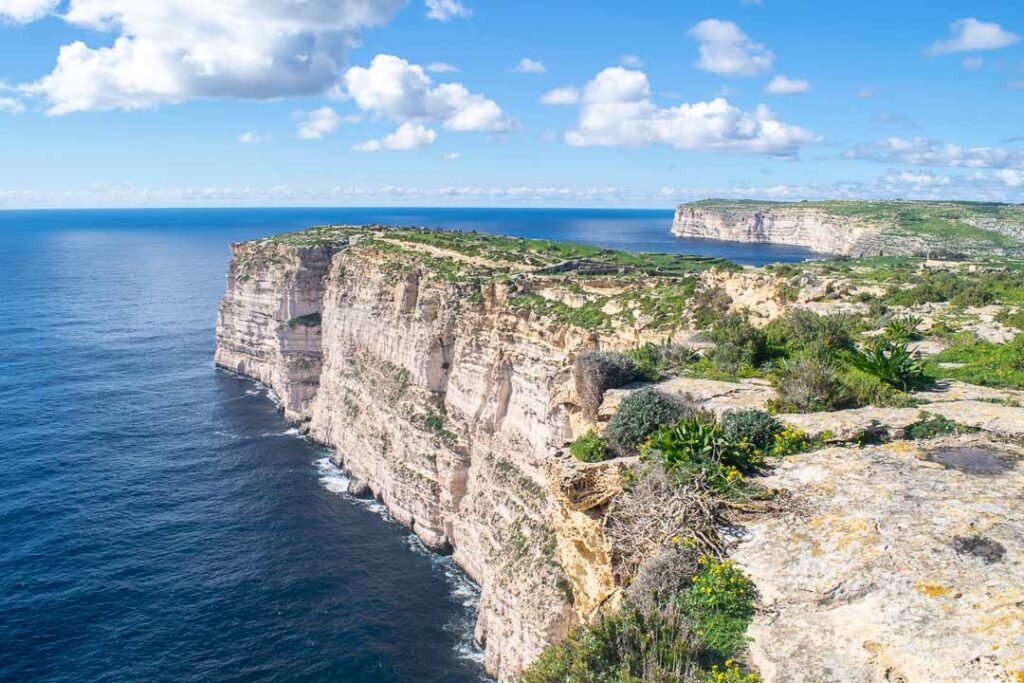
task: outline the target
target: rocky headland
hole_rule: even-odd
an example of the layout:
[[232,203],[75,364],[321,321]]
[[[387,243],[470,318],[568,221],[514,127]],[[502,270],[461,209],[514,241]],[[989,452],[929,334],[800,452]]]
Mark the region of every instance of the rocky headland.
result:
[[286,416],[312,438],[335,449],[333,458],[351,477],[352,494],[375,496],[430,548],[447,553],[483,588],[476,635],[485,648],[486,669],[501,681],[623,680],[1021,682],[1024,678],[1024,335],[1024,264],[997,257],[950,262],[894,257],[746,268],[704,257],[624,254],[581,245],[379,226],[328,226],[235,245],[217,323],[217,365],[272,386]]
[[884,255],[940,256],[993,254],[1011,255],[1024,253],[1024,207],[1017,205],[991,204],[969,202],[867,201],[768,202],[712,199],[683,204],[678,207],[671,231],[677,236],[754,243],[771,243],[806,247],[820,253],[860,257]]

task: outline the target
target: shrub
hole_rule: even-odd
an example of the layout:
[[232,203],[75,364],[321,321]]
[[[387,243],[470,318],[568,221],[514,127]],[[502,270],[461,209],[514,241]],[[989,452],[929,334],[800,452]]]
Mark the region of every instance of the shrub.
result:
[[745,441],[732,443],[726,438],[720,425],[708,414],[698,414],[681,420],[675,425],[658,430],[643,447],[644,456],[654,457],[677,484],[684,484],[695,479],[704,483],[725,497],[742,497],[748,492],[742,472],[756,469],[763,463],[763,453]]
[[855,347],[852,332],[855,327],[854,321],[850,316],[843,314],[822,316],[805,309],[792,309],[784,316],[770,323],[766,330],[768,340],[772,345],[782,348],[789,354],[794,354],[809,348],[817,349],[822,353],[831,354]]
[[673,424],[692,411],[692,407],[681,401],[666,396],[652,389],[643,389],[633,393],[624,399],[605,432],[605,437],[612,448],[621,454],[635,453],[642,442],[664,425]]
[[1007,308],[1002,310],[996,315],[995,320],[1005,326],[1014,328],[1020,331],[1024,331],[1024,309],[1011,310]]
[[906,342],[895,342],[881,338],[869,345],[864,351],[852,351],[848,359],[853,367],[877,378],[883,382],[903,391],[907,391],[924,383],[925,378],[922,366],[909,350]]
[[584,414],[591,419],[596,415],[607,389],[619,387],[632,381],[637,377],[637,367],[633,360],[621,352],[592,350],[581,353],[576,357],[574,365],[574,377],[576,392],[579,397]]
[[693,312],[694,323],[698,329],[705,329],[709,327],[722,317],[728,313],[732,300],[722,287],[704,288],[697,291],[693,298],[694,305]]
[[805,452],[824,445],[825,436],[813,440],[801,429],[791,426],[786,426],[774,436],[771,454],[776,457],[783,457]]
[[840,380],[848,396],[850,407],[871,405],[881,407],[907,407],[915,404],[911,397],[872,375],[855,368],[850,368],[840,373]]
[[730,562],[703,556],[700,560],[700,571],[694,576],[691,588],[680,596],[679,603],[680,611],[692,619],[695,633],[712,653],[724,659],[744,649],[746,645],[745,633],[752,619],[756,590],[751,581]]
[[781,431],[783,427],[779,421],[765,411],[753,409],[738,411],[730,411],[723,416],[721,422],[723,437],[732,444],[739,444],[746,443],[762,453],[766,453],[771,449],[775,435]]
[[842,407],[848,403],[850,399],[845,387],[839,376],[834,362],[818,355],[808,353],[783,362],[780,369],[773,378],[779,396],[772,405],[781,412],[814,412],[832,410]]
[[661,379],[664,367],[664,360],[661,347],[652,343],[648,343],[630,350],[626,353],[636,368],[636,378],[647,381],[655,382]]
[[964,434],[978,431],[974,428],[941,416],[923,412],[920,420],[908,426],[905,432],[906,438],[914,440],[935,438],[937,437]]
[[[967,336],[955,346],[927,360],[927,365],[930,375],[940,377],[952,377],[966,382],[988,386],[1024,388],[1024,333],[1005,344],[995,344],[973,341],[973,336]],[[954,368],[941,367],[939,363],[956,363],[962,366]]]
[[733,313],[720,318],[712,327],[708,337],[716,345],[709,353],[709,358],[721,369],[732,372],[744,367],[755,367],[767,357],[767,340],[764,332],[754,327],[743,313]]
[[600,462],[606,459],[608,452],[608,443],[602,438],[592,431],[579,437],[573,441],[569,448],[571,454],[578,460],[583,462],[592,463]]
[[673,682],[685,683],[694,681],[698,670],[696,662],[703,654],[703,648],[692,632],[689,616],[675,609],[645,613],[637,609],[625,608],[616,613],[602,617],[593,625],[575,628],[563,642],[547,647],[538,660],[521,675],[520,683],[608,683]]

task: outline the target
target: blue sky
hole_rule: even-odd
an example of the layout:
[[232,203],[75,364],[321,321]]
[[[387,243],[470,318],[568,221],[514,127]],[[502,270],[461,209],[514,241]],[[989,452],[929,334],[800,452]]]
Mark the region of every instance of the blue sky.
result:
[[828,197],[955,198],[1024,202],[1024,4],[1001,1],[803,2],[780,0],[610,2],[430,0],[0,0],[0,207],[238,205],[489,205],[666,207],[705,195],[789,199]]

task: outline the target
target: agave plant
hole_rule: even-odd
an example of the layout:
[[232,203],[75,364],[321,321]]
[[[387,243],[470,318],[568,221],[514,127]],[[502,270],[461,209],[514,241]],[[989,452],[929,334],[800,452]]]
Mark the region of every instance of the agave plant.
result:
[[884,330],[884,337],[893,342],[904,342],[917,341],[922,338],[919,328],[923,323],[923,319],[918,316],[909,315],[904,317],[891,319]]
[[908,347],[906,341],[895,341],[888,339],[880,339],[871,344],[864,350],[851,352],[849,360],[854,367],[902,391],[907,391],[922,384],[925,379],[922,365]]

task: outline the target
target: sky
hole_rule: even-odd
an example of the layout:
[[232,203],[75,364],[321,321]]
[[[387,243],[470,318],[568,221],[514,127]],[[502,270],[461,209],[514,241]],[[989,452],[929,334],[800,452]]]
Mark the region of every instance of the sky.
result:
[[1024,203],[1024,3],[1001,0],[913,0],[810,3],[803,0],[589,0],[25,0],[0,0],[0,208],[196,206],[496,206],[665,208],[705,196],[790,200],[825,198],[961,199]]

